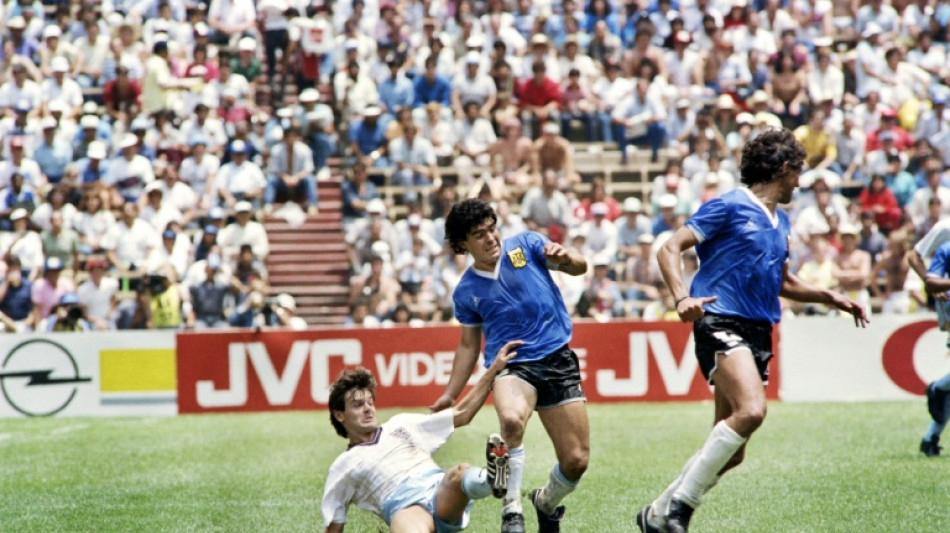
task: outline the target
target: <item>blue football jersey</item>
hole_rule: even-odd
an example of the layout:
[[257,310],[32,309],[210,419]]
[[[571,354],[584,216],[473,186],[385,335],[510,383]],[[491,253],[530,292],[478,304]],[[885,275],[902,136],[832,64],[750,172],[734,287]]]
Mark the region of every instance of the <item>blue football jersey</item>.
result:
[[779,294],[782,284],[784,266],[788,258],[790,225],[786,213],[779,209],[773,216],[766,206],[747,188],[739,188],[701,205],[698,211],[686,223],[700,241],[696,248],[700,266],[691,286],[690,295],[695,297],[716,296],[717,300],[703,307],[709,313],[777,323],[781,317]]
[[572,334],[572,324],[559,290],[549,273],[543,251],[547,238],[535,232],[524,232],[502,241],[502,252],[493,273],[478,271],[472,265],[463,275],[453,294],[456,317],[463,326],[481,326],[485,337],[485,365],[489,366],[503,345],[511,340],[522,340],[525,344],[517,349],[518,355],[512,362],[526,362],[540,360],[568,343]]

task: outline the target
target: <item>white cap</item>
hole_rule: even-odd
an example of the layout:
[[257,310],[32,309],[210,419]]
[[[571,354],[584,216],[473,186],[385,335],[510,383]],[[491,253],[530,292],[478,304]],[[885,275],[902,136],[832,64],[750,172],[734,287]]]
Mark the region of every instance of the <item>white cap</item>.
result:
[[11,222],[28,216],[28,212],[23,208],[15,208],[11,213],[9,218]]
[[605,203],[601,202],[598,202],[591,204],[590,209],[591,214],[595,216],[603,216],[607,215],[609,211],[608,207]]
[[867,24],[862,34],[862,37],[867,38],[871,37],[871,36],[879,34],[883,31],[880,25],[872,21]]
[[132,133],[125,133],[121,139],[118,146],[121,149],[132,147],[137,145],[139,141],[138,137]]
[[409,227],[420,227],[422,222],[422,216],[417,213],[412,213],[407,218],[407,223]]
[[106,158],[106,146],[104,142],[99,140],[96,140],[89,143],[87,150],[87,156],[91,159],[96,159],[100,160]]
[[250,202],[246,201],[241,201],[236,203],[235,208],[234,207],[236,213],[248,212],[252,211],[252,206]]
[[846,222],[839,226],[839,233],[842,235],[859,235],[859,230],[855,225]]
[[736,120],[737,124],[744,124],[755,125],[755,120],[753,115],[747,112],[742,112],[737,115]]
[[61,56],[57,56],[51,60],[50,67],[53,72],[69,72],[69,62],[67,58]]
[[718,173],[714,172],[709,172],[706,176],[704,180],[704,185],[717,185],[720,183],[720,179]]
[[560,133],[560,128],[556,123],[552,122],[546,122],[542,128],[542,133],[556,135]]
[[319,100],[319,93],[316,89],[312,88],[309,88],[302,90],[297,100],[302,103],[315,102]]
[[151,126],[150,120],[146,117],[141,115],[134,119],[130,125],[130,131],[146,130]]
[[674,208],[678,204],[678,200],[676,196],[670,193],[666,193],[661,196],[658,202],[660,208]]
[[58,123],[56,119],[52,117],[44,117],[41,122],[41,129],[45,130],[46,129],[52,129],[57,127]]
[[469,37],[466,41],[465,46],[469,48],[480,48],[484,46],[485,42],[485,38],[480,34],[474,34]]
[[382,110],[379,106],[371,105],[364,108],[362,114],[365,116],[378,116],[382,114]]
[[202,22],[198,22],[194,27],[195,33],[200,36],[206,36],[210,34],[210,28],[206,23]]
[[238,51],[254,51],[257,47],[257,43],[255,39],[251,37],[242,37],[238,42]]
[[297,310],[295,300],[293,296],[287,293],[280,293],[276,298],[276,302],[279,307],[293,311]]
[[592,259],[592,263],[594,267],[603,266],[610,266],[611,262],[609,258],[604,254],[596,254]]
[[375,198],[368,201],[366,205],[366,209],[367,213],[371,213],[384,214],[386,210],[385,204],[380,198]]
[[26,25],[25,19],[21,16],[14,16],[7,21],[7,27],[10,29],[25,29]]
[[55,37],[61,37],[62,33],[59,27],[54,24],[52,24],[45,27],[42,33],[42,37],[44,40],[48,38]]
[[624,200],[622,207],[622,211],[625,213],[640,213],[642,210],[642,203],[638,198],[634,197],[629,197]]
[[57,100],[50,100],[47,106],[47,110],[52,113],[53,112],[66,112],[66,105],[62,101],[57,99]]
[[676,101],[676,107],[679,108],[689,107],[691,106],[691,102],[689,99],[685,98],[681,98]]
[[345,40],[344,45],[344,49],[347,50],[353,50],[358,49],[359,45],[359,43],[357,39],[353,38],[350,38]]
[[289,118],[293,117],[294,112],[292,108],[288,107],[281,107],[276,112],[276,116],[279,118]]
[[649,233],[642,233],[638,238],[638,243],[643,244],[652,244],[655,240],[654,236]]
[[481,55],[475,51],[471,51],[466,54],[464,59],[466,65],[476,65],[480,64],[481,60]]
[[157,180],[150,183],[145,187],[144,192],[147,193],[157,190],[164,193],[163,187],[164,183],[159,180]]

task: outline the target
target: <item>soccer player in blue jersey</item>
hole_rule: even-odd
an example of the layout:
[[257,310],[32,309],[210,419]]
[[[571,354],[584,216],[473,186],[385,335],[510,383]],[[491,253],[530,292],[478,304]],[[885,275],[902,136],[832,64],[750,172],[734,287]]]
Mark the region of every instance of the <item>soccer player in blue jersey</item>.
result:
[[589,424],[576,354],[568,346],[572,333],[572,324],[560,293],[548,270],[559,270],[578,277],[587,271],[587,263],[579,251],[565,248],[535,232],[523,232],[502,241],[497,225],[497,215],[488,204],[476,199],[469,199],[455,205],[448,214],[445,225],[446,239],[456,254],[471,254],[475,262],[463,275],[454,292],[455,315],[462,325],[461,340],[456,352],[451,375],[446,391],[430,408],[436,412],[450,407],[472,375],[484,334],[486,366],[492,365],[491,358],[508,339],[519,339],[525,343],[518,348],[518,354],[496,378],[493,389],[493,400],[499,420],[502,437],[509,447],[509,467],[508,490],[502,510],[502,533],[521,533],[525,530],[520,491],[525,458],[522,442],[526,424],[535,409],[553,444],[558,461],[552,469],[546,486],[531,493],[541,532],[558,532],[564,512],[563,498],[575,489],[589,462]]
[[[909,265],[924,279],[926,290],[934,296],[940,330],[950,331],[950,311],[947,296],[950,289],[950,223],[940,222],[923,237],[908,256]],[[919,450],[928,457],[939,456],[942,449],[939,445],[940,436],[947,423],[947,416],[950,411],[950,372],[927,386],[926,391],[928,409],[932,420],[924,434]],[[923,257],[933,254],[933,257],[929,267],[924,272]]]
[[[643,533],[683,533],[688,531],[690,518],[705,492],[715,484],[721,475],[742,462],[746,442],[761,424],[766,414],[766,397],[763,384],[768,382],[768,362],[772,355],[772,329],[781,317],[780,296],[802,302],[823,303],[853,315],[856,326],[864,327],[869,319],[861,305],[841,294],[808,285],[788,271],[789,219],[776,205],[789,202],[797,186],[805,155],[804,148],[788,129],[766,131],[743,146],[741,166],[742,187],[706,203],[661,248],[657,255],[663,277],[672,292],[681,321],[693,322],[696,353],[702,373],[715,388],[715,424],[703,447],[689,459],[677,479],[654,501],[637,515],[637,523]],[[690,287],[683,282],[680,254],[695,246],[701,265]]]
[[[950,373],[927,386],[927,409],[932,420],[924,433],[924,437],[920,442],[920,451],[928,457],[935,457],[940,455],[940,436],[947,424],[947,415],[950,411]],[[935,253],[923,281],[928,291],[935,296],[946,295],[950,288],[950,281],[947,277],[950,272],[950,240],[940,245]],[[950,328],[950,313],[948,313],[946,297],[936,300],[938,322],[941,330],[946,331]]]

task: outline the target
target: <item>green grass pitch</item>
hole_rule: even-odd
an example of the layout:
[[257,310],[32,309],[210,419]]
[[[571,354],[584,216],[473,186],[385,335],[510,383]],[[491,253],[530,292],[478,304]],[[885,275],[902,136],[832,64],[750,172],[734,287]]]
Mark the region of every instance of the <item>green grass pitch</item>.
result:
[[[289,532],[322,531],[319,506],[326,469],[346,443],[332,432],[325,412],[126,419],[0,419],[0,531],[19,532],[211,532]],[[923,401],[911,402],[844,404],[772,404],[766,422],[750,443],[745,464],[724,478],[693,517],[692,531],[708,533],[745,532],[765,533],[950,531],[950,458],[925,459],[916,449],[928,420]],[[565,532],[636,532],[635,513],[664,488],[703,441],[711,424],[712,405],[702,404],[636,404],[591,406],[592,452],[590,468],[578,491],[566,500]],[[490,406],[480,413],[472,426],[460,429],[435,457],[442,466],[483,460],[484,438],[498,426]],[[541,485],[554,461],[553,451],[538,420],[532,419],[526,439],[527,459],[525,490]],[[491,498],[474,503],[470,532],[498,532],[500,502]],[[347,532],[386,531],[380,520],[352,507]],[[528,531],[535,531],[535,517],[528,512]],[[387,420],[394,412],[379,411],[380,420]]]

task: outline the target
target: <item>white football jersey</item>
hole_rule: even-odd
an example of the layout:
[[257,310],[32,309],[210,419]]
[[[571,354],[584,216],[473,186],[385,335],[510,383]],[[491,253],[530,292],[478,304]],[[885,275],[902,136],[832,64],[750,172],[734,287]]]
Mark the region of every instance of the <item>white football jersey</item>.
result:
[[380,427],[371,441],[351,447],[337,458],[331,466],[326,481],[322,509],[325,525],[332,523],[345,523],[348,505],[354,504],[363,509],[381,516],[383,504],[400,483],[416,474],[439,468],[431,455],[445,443],[454,430],[454,410],[448,409],[431,415],[415,414],[404,414],[396,415]]

